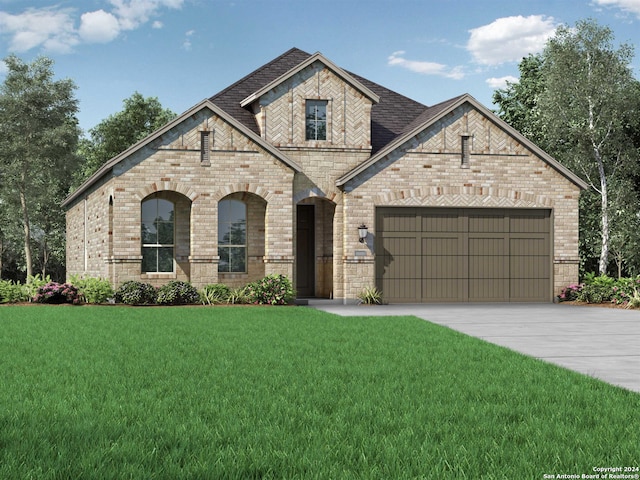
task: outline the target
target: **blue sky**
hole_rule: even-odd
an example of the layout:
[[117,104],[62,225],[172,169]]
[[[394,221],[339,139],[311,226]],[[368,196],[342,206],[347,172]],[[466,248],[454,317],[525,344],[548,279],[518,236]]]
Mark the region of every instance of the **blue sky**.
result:
[[[638,46],[640,39],[640,0],[216,0],[0,0],[0,59],[13,52],[27,62],[43,54],[55,60],[55,76],[73,79],[78,87],[76,95],[80,102],[79,123],[85,131],[122,108],[122,101],[135,92],[158,98],[164,106],[179,114],[294,46],[310,53],[319,51],[343,68],[428,105],[468,92],[491,109],[492,92],[507,80],[517,81],[519,60],[528,54],[538,52],[560,24],[574,26],[577,20],[592,18],[613,30],[616,40]],[[632,66],[637,79],[640,72],[640,50]],[[0,61],[0,82],[4,79],[5,65]]]

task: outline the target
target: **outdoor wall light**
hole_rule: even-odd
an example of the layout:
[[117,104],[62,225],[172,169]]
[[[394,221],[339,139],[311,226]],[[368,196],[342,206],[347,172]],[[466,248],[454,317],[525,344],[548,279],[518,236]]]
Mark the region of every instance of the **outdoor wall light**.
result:
[[361,224],[358,228],[359,241],[360,243],[364,243],[368,233],[368,228],[365,224]]

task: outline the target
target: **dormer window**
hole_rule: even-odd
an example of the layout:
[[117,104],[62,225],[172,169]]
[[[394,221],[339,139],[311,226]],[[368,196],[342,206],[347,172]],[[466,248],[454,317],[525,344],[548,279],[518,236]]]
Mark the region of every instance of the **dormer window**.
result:
[[328,102],[325,100],[306,100],[306,140],[327,140],[327,106]]

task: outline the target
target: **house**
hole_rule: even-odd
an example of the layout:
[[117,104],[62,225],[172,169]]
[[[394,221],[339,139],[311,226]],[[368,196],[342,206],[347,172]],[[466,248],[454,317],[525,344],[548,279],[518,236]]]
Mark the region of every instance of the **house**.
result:
[[198,287],[213,283],[241,286],[271,273],[284,274],[293,280],[298,296],[353,299],[367,286],[377,286],[389,302],[551,301],[562,287],[578,280],[578,200],[585,183],[467,94],[428,107],[341,68],[324,56],[291,49],[212,97],[202,101],[159,130],[108,162],[63,202],[67,212],[67,274],[108,278],[116,285],[132,279],[159,285],[173,279],[186,280]]

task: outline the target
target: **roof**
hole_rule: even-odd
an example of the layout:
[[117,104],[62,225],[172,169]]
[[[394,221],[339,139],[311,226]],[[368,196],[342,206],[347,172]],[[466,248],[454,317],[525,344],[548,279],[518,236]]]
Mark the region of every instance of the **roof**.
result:
[[559,163],[469,95],[462,95],[430,107],[402,95],[356,74],[346,71],[335,65],[319,53],[311,54],[293,47],[275,59],[260,67],[208,99],[202,101],[160,129],[112,159],[104,165],[61,204],[67,206],[100,179],[111,171],[115,165],[161,136],[201,109],[207,107],[230,123],[295,171],[301,171],[301,167],[282,152],[261,138],[259,126],[249,104],[265,93],[316,61],[320,61],[359,91],[372,100],[371,119],[371,157],[360,165],[337,180],[336,185],[342,186],[421,131],[430,126],[444,115],[466,102],[471,103],[571,181],[582,188],[588,188],[582,180]]

